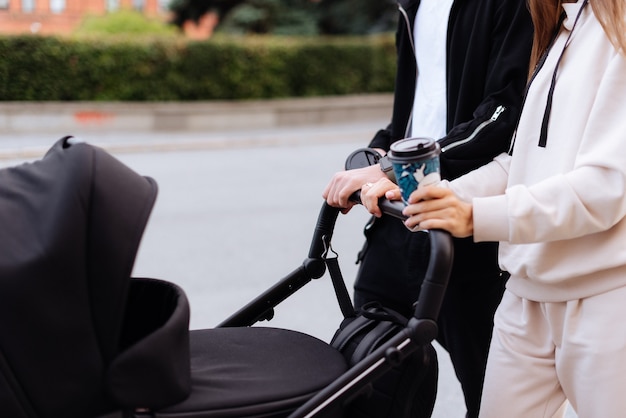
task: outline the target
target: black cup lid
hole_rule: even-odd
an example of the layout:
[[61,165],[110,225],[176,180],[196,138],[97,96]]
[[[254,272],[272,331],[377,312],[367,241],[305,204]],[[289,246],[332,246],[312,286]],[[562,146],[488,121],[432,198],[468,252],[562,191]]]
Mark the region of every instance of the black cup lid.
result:
[[395,158],[404,160],[407,159],[421,159],[434,156],[438,154],[440,149],[439,144],[434,139],[425,137],[416,137],[414,138],[407,138],[396,142],[392,144],[389,154],[389,158],[391,159]]

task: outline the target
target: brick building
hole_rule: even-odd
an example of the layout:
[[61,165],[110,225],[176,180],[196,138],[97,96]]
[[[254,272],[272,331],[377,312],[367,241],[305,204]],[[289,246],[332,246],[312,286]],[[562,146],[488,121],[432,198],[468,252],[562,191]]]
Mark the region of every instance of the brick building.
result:
[[141,11],[147,16],[153,17],[166,14],[168,0],[0,0],[0,34],[38,33],[43,35],[68,34],[78,25],[83,17],[88,14],[99,15],[125,8]]

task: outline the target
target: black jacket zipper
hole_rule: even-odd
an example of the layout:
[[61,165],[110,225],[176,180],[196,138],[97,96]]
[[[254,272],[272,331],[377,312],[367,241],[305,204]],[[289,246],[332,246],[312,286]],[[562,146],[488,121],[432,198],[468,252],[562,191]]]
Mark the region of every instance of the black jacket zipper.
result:
[[448,150],[467,143],[471,141],[484,129],[488,126],[497,121],[499,117],[506,109],[503,105],[499,105],[494,112],[490,118],[480,123],[469,136],[463,139],[458,140],[445,145],[441,144],[442,146],[441,151],[444,152]]

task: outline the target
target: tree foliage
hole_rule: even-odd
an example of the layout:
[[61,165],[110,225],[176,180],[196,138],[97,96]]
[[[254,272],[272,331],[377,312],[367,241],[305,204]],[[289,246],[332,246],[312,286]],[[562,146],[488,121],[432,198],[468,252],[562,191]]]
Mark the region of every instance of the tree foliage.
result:
[[398,15],[397,4],[395,0],[323,0],[319,2],[320,14],[319,26],[322,33],[329,34],[367,34],[387,32],[395,29]]
[[169,8],[173,13],[172,23],[173,23],[180,27],[188,20],[198,21],[204,14],[210,11],[217,11],[220,16],[223,17],[233,8],[244,2],[244,0],[170,0]]
[[217,30],[232,33],[248,33],[302,35],[321,34],[367,34],[394,31],[397,18],[397,7],[394,0],[173,0],[170,6],[173,16],[173,23],[181,27],[186,20],[198,21],[206,12],[215,11],[221,17]]
[[231,10],[223,19],[217,31],[232,33],[246,33],[292,35],[314,35],[318,33],[317,26],[317,10],[313,3],[307,0],[247,0]]

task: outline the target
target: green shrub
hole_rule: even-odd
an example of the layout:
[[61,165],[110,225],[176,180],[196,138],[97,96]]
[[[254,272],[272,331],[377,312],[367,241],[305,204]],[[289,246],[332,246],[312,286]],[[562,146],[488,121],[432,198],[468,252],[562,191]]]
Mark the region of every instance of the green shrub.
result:
[[151,19],[140,13],[135,11],[122,9],[102,16],[88,16],[83,19],[75,34],[80,36],[101,35],[135,34],[172,35],[178,33],[178,28],[172,24],[165,24],[161,19]]
[[0,37],[0,100],[12,101],[32,100],[43,101],[86,100],[103,101],[175,101],[255,99],[391,92],[395,73],[395,50],[392,36],[340,38],[302,37],[215,37],[208,41],[187,41],[179,37],[106,37],[98,39],[28,36]]

